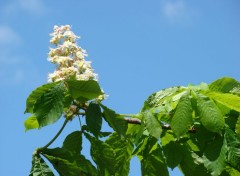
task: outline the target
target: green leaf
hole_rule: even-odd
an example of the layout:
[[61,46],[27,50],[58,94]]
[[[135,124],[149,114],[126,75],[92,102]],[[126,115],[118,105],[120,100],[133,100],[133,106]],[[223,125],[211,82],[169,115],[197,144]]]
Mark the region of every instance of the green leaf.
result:
[[39,87],[33,91],[31,93],[28,97],[26,101],[26,108],[25,113],[33,113],[34,106],[35,104],[42,96],[44,94],[52,88],[58,84],[58,82],[54,82],[56,83],[51,83],[45,84]]
[[240,135],[240,116],[239,116],[237,121],[236,124],[235,130],[236,134]]
[[67,150],[76,154],[80,154],[80,152],[82,149],[82,132],[78,131],[74,131],[76,132],[73,132],[66,137],[63,143],[62,149],[63,148]]
[[91,102],[86,112],[86,123],[90,131],[90,132],[94,134],[94,136],[98,137],[99,136],[102,124],[102,115],[101,110],[99,104],[92,102]]
[[180,99],[174,114],[171,122],[171,126],[174,133],[177,137],[178,138],[186,133],[190,128],[192,124],[192,109],[190,96],[189,92],[186,92]]
[[53,172],[51,170],[44,160],[37,154],[34,154],[33,157],[32,162],[32,166],[29,176],[54,176]]
[[120,138],[118,134],[117,133],[113,133],[106,141],[106,143],[112,147],[115,153],[115,176],[124,176],[129,174],[130,165],[130,161],[132,154],[133,149],[133,145],[130,141],[125,138]]
[[31,116],[27,119],[24,121],[25,131],[27,131],[31,129],[35,129],[39,128],[39,124],[37,118],[33,115]]
[[143,118],[146,124],[146,128],[151,136],[155,137],[156,139],[160,138],[161,132],[162,132],[162,128],[159,122],[152,114],[153,113],[147,112],[145,113],[144,114],[144,118]]
[[227,150],[226,142],[225,141],[223,137],[217,136],[215,140],[207,145],[207,146],[204,152],[203,159],[204,166],[206,167],[211,174],[211,175],[216,176],[220,175],[225,168],[226,164],[226,160],[225,158]]
[[163,147],[164,156],[165,156],[167,164],[171,169],[173,169],[181,162],[185,155],[184,152],[184,147],[177,142],[171,141],[164,146]]
[[92,158],[97,165],[99,173],[101,173],[98,175],[106,175],[111,174],[109,175],[114,175],[116,162],[115,163],[116,154],[113,148],[108,144],[104,142],[90,136],[89,134],[85,133],[84,133],[87,139],[90,141],[91,145],[91,154]]
[[155,149],[152,150],[151,153],[150,153],[141,160],[141,166],[142,176],[157,176],[155,175],[167,176],[169,175],[166,163],[165,162],[162,152],[162,150],[159,144],[156,144]]
[[209,85],[209,87],[212,91],[216,91],[225,93],[229,93],[231,91],[236,87],[239,87],[240,85],[240,83],[234,79],[229,77],[225,77],[221,78],[213,82]]
[[84,102],[98,97],[98,96],[103,94],[99,85],[97,81],[91,80],[86,81],[74,80],[68,80],[65,82],[67,82],[70,94],[71,94],[74,99],[78,99]]
[[121,136],[126,136],[126,133],[128,125],[123,116],[122,116],[118,114],[114,111],[101,104],[102,109],[103,107],[104,113],[103,111],[104,118],[108,123],[110,127],[112,127],[114,130],[115,131]]
[[197,98],[197,110],[199,114],[200,120],[204,127],[213,132],[220,132],[222,128],[223,129],[225,122],[224,123],[224,118],[220,110],[214,102],[206,96],[198,95]]
[[230,109],[234,110],[238,112],[240,112],[240,96],[235,95],[231,94],[223,93],[213,92],[209,92],[211,93],[207,93],[208,96],[217,102],[229,108]]
[[97,174],[95,167],[93,166],[89,160],[85,159],[86,158],[82,155],[76,155],[76,153],[72,152],[69,151],[64,148],[56,148],[54,149],[45,149],[41,151],[41,152],[45,158],[46,157],[49,161],[54,167],[61,176],[79,176],[79,175],[83,176],[87,176],[91,175],[96,176]]
[[64,83],[60,82],[47,91],[43,93],[41,97],[37,100],[34,106],[33,112],[36,117],[38,121],[39,125],[40,128],[47,125],[51,124],[57,121],[61,116],[63,112],[64,108],[64,93],[65,89],[63,84]]

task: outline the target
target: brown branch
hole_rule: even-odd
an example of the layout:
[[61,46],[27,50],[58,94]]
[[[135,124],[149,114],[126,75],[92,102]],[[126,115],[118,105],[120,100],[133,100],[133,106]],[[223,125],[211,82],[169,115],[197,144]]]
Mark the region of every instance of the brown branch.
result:
[[[125,122],[126,121],[128,122],[126,123],[133,124],[141,125],[141,120],[137,118],[124,118]],[[162,129],[171,130],[171,126],[168,124],[162,124]],[[197,130],[193,127],[187,131],[190,133],[195,133],[196,131]]]

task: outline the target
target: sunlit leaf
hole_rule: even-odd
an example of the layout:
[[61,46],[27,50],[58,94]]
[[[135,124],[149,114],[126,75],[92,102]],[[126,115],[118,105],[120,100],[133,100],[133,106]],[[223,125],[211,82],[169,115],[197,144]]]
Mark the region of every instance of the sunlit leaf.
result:
[[33,115],[31,116],[27,119],[24,121],[25,131],[27,131],[31,129],[35,129],[39,128],[39,124],[37,118]]
[[150,112],[146,112],[145,114],[144,112],[144,120],[146,124],[146,128],[151,136],[155,137],[156,139],[160,138],[161,132],[162,132],[162,128],[160,123]]
[[190,128],[192,124],[192,109],[190,96],[189,92],[188,92],[184,94],[180,99],[174,114],[171,122],[171,126],[175,135],[179,138],[181,136],[187,132]]
[[206,96],[198,95],[197,98],[197,109],[200,119],[200,120],[204,127],[213,132],[220,132],[222,128],[223,129],[225,122],[224,123],[224,118],[220,110],[214,102]]
[[224,93],[228,93],[234,89],[236,87],[240,86],[240,83],[236,80],[232,78],[228,77],[225,77],[221,78],[213,82],[209,85],[209,87],[212,91],[216,91]]

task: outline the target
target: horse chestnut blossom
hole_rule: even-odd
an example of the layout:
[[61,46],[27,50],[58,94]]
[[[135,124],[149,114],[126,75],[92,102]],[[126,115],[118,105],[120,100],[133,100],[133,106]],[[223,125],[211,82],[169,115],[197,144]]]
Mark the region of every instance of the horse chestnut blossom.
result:
[[48,60],[53,63],[57,65],[56,70],[48,75],[48,82],[55,82],[63,80],[73,78],[71,79],[82,80],[96,80],[97,82],[98,76],[97,74],[96,74],[91,66],[91,62],[90,61],[86,61],[85,58],[87,56],[87,52],[83,49],[77,45],[77,41],[80,37],[75,35],[71,30],[71,28],[68,24],[63,26],[54,26],[54,31],[49,35],[53,37],[51,38],[50,43],[56,46],[56,48],[50,48],[50,50],[48,54]]

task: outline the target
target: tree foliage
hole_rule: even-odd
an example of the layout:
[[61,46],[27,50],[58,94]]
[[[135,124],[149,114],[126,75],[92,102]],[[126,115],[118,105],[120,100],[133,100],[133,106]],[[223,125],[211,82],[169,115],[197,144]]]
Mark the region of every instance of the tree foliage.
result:
[[[168,168],[174,169],[178,167],[184,175],[189,176],[195,175],[230,176],[240,175],[240,97],[239,90],[240,84],[236,79],[225,77],[217,80],[209,84],[202,83],[196,86],[190,85],[186,87],[182,86],[168,88],[154,93],[148,97],[139,113],[132,115],[119,114],[103,104],[95,98],[103,94],[97,82],[93,80],[85,81],[73,80],[69,79],[53,83],[49,83],[39,87],[30,94],[26,102],[26,112],[31,114],[24,123],[26,130],[35,129],[40,129],[45,126],[52,124],[61,118],[65,118],[65,123],[57,134],[46,146],[36,149],[33,155],[32,166],[29,176],[45,175],[47,176],[54,175],[45,160],[52,164],[53,168],[62,176],[97,175],[106,175],[127,176],[129,172],[131,158],[137,156],[141,164],[141,171],[143,176],[153,176],[158,175],[169,176]],[[78,115],[83,124],[80,129],[69,134],[63,142],[63,146],[56,148],[49,148],[52,143],[59,135],[69,121],[74,119]],[[82,140],[88,140],[91,145],[91,161],[86,159],[82,152]],[[112,132],[103,132],[102,125],[102,121],[106,121],[108,125],[112,128]]]

